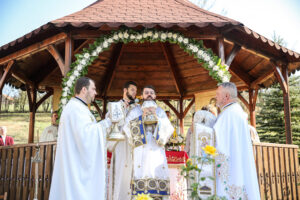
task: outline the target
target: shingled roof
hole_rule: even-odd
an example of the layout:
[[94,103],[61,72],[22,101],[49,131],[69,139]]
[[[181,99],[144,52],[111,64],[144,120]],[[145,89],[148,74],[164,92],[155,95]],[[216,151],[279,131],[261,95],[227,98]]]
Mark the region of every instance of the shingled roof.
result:
[[44,33],[57,33],[58,28],[67,28],[69,27],[78,28],[86,26],[97,28],[105,25],[116,28],[123,25],[130,27],[142,26],[147,28],[151,28],[156,26],[160,26],[164,28],[169,28],[173,26],[178,26],[184,28],[194,26],[201,28],[203,27],[212,26],[220,28],[226,26],[234,26],[238,28],[246,34],[267,44],[274,49],[297,59],[300,57],[298,53],[287,49],[262,36],[246,27],[242,23],[214,13],[205,10],[198,7],[187,0],[100,0],[77,12],[50,22],[27,34],[1,47],[0,48],[0,58],[3,54],[2,53],[10,48],[15,46],[18,44],[22,48],[31,44],[31,42],[26,40],[34,39],[37,35],[42,39],[41,35],[50,35]]

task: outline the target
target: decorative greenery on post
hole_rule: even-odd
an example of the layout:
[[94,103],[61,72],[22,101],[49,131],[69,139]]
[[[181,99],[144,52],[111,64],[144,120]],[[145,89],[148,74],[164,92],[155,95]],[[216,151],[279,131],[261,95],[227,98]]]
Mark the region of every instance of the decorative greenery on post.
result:
[[204,68],[209,71],[209,75],[214,78],[218,82],[225,82],[229,81],[231,76],[228,70],[228,66],[221,64],[221,59],[213,53],[211,49],[204,48],[203,41],[187,38],[183,35],[179,33],[170,31],[160,31],[153,29],[146,29],[139,31],[131,29],[125,29],[121,30],[113,31],[110,34],[104,35],[98,38],[94,43],[90,45],[88,49],[84,48],[82,54],[75,54],[76,61],[71,64],[70,69],[65,78],[63,78],[62,87],[63,89],[59,109],[59,114],[61,113],[63,108],[67,103],[74,95],[74,85],[77,79],[82,76],[86,75],[88,71],[88,66],[92,64],[94,60],[98,58],[98,54],[109,49],[111,44],[120,42],[127,43],[131,42],[138,43],[142,43],[146,41],[151,42],[168,42],[176,44],[180,46],[186,52],[195,57],[199,63],[202,63]]

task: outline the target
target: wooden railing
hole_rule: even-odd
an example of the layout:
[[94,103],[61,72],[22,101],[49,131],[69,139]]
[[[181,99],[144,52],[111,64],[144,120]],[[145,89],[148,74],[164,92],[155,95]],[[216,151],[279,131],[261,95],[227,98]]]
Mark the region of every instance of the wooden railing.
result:
[[274,144],[268,143],[255,143],[253,146],[258,177],[261,197],[261,199],[270,199],[274,200],[279,199],[300,199],[300,179],[299,170],[298,149],[297,145]]
[[[33,159],[36,154],[38,150],[36,144],[27,144],[25,145],[17,145],[4,147],[0,147],[0,194],[4,194],[4,192],[8,192],[8,199],[13,200],[29,199],[31,200],[34,198],[35,188],[35,171],[36,166],[33,162]],[[39,144],[39,153],[41,160],[38,164],[37,195],[38,200],[48,199],[49,195],[51,179],[53,167],[56,143],[55,141],[51,143],[43,143]]]
[[[8,199],[13,200],[28,199],[32,200],[34,198],[35,190],[35,183],[37,183],[37,198],[40,200],[47,200],[49,196],[51,180],[55,154],[56,142],[49,143],[40,143],[38,148],[36,144],[17,145],[6,147],[0,147],[0,195],[8,191]],[[260,189],[261,199],[300,199],[300,185],[298,185],[300,181],[298,155],[298,146],[294,145],[287,145],[264,143],[258,143],[253,145],[257,170]],[[39,148],[39,153],[41,160],[38,164],[38,180],[35,180],[36,165],[33,160]]]

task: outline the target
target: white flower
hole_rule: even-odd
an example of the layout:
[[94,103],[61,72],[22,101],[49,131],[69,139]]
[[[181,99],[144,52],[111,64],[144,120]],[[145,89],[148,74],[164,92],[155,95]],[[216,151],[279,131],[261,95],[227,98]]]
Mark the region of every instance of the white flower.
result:
[[159,33],[155,33],[153,37],[155,39],[157,39],[159,35],[157,34]]
[[125,39],[127,39],[129,36],[130,35],[126,32],[123,34]]
[[204,53],[204,51],[200,49],[197,54],[199,58],[202,58]]
[[213,71],[218,71],[219,68],[216,64],[213,68]]
[[164,33],[161,34],[161,39],[164,40],[166,39],[167,35]]
[[67,92],[63,92],[62,95],[64,97],[68,96],[67,95]]
[[194,53],[198,52],[198,47],[194,46],[193,51]]
[[67,86],[70,87],[72,86],[72,81],[70,80],[67,81]]
[[189,46],[188,44],[188,49],[191,50],[193,50],[194,47],[191,43]]
[[69,88],[67,87],[65,87],[64,86],[63,91],[68,93],[69,92]]
[[228,72],[229,69],[229,66],[225,64],[225,68]]
[[146,34],[150,37],[152,37],[153,34],[152,31],[150,31]]
[[218,74],[221,78],[224,74],[225,73],[221,70],[220,71],[219,69]]
[[133,40],[137,37],[134,35],[130,35],[130,39]]
[[118,35],[121,40],[123,37],[123,33],[121,32],[119,32]]
[[168,38],[172,38],[173,34],[174,33],[169,32],[168,34]]
[[137,37],[138,40],[141,40],[142,39],[142,35],[140,34],[138,34]]
[[67,102],[67,99],[65,98],[64,97],[61,101],[64,106]]
[[108,42],[106,41],[103,42],[103,47],[106,48],[108,47]]
[[184,39],[180,36],[178,39],[178,43],[179,41],[181,43],[183,40]]
[[83,67],[80,63],[77,67],[77,68],[80,72]]
[[147,38],[147,33],[143,33],[143,38]]
[[210,59],[210,57],[206,54],[203,56],[205,61],[208,62]]
[[80,64],[85,65],[87,64],[85,59],[82,59],[80,62]]
[[100,46],[96,48],[96,52],[99,54],[102,50],[102,46],[101,48]]
[[88,59],[90,57],[89,53],[85,53],[84,56],[84,58]]
[[72,74],[69,79],[69,80],[73,81],[75,78],[74,74],[73,76]]
[[183,41],[184,44],[188,44],[188,38],[184,38]]
[[97,51],[93,51],[92,54],[92,56],[97,56],[98,55]]
[[117,34],[114,34],[113,38],[114,40],[118,40],[119,38]]
[[79,71],[77,70],[74,71],[74,76],[77,76],[75,77],[79,76]]
[[113,39],[111,38],[109,38],[108,41],[109,43],[113,43]]
[[222,80],[224,82],[229,82],[229,77],[228,76],[224,76]]
[[209,63],[208,63],[210,68],[214,66],[214,62],[213,61],[209,61]]
[[174,40],[179,36],[177,34],[173,34],[173,38]]

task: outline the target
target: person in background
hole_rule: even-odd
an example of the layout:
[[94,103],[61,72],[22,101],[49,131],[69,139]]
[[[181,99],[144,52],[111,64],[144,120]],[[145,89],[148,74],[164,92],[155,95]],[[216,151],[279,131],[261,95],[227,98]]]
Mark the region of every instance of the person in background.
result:
[[51,125],[45,128],[39,140],[39,142],[43,142],[56,141],[58,136],[58,125],[57,123],[58,113],[59,112],[55,111],[51,114]]
[[7,135],[7,130],[6,126],[0,126],[0,146],[7,146],[14,145],[14,141],[12,137],[8,136]]
[[193,113],[192,116],[192,122],[191,126],[188,130],[186,136],[186,144],[184,150],[188,155],[189,157],[191,156],[190,153],[190,146],[193,132],[194,124],[194,117],[195,113]]

